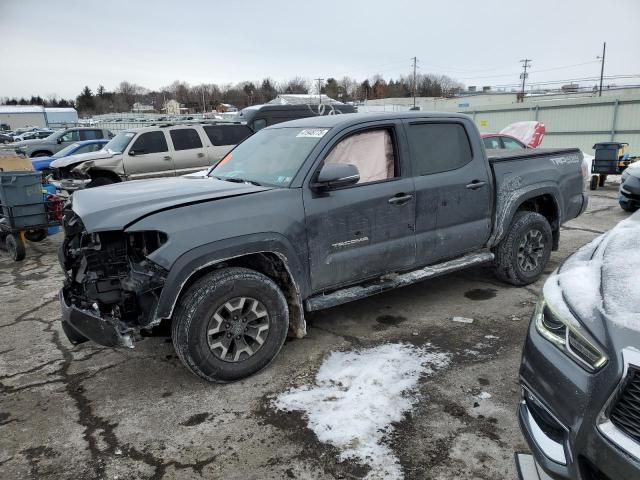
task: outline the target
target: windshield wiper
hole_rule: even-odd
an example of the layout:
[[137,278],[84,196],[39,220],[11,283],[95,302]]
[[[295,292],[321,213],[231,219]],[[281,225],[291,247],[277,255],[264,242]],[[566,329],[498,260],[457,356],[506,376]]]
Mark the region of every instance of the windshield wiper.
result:
[[236,177],[227,177],[211,176],[214,178],[225,181],[236,183],[246,183],[251,184],[257,186],[263,186],[258,182],[253,180],[249,180]]

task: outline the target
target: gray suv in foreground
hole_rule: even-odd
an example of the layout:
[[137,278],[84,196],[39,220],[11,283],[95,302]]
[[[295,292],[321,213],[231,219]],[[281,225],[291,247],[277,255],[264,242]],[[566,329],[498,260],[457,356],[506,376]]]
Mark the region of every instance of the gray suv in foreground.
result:
[[61,294],[64,329],[72,343],[90,339],[107,346],[133,346],[141,332],[167,320],[171,322],[173,343],[179,357],[192,372],[209,381],[235,381],[265,367],[278,353],[288,333],[299,338],[305,334],[305,312],[319,310],[479,264],[494,264],[498,278],[517,286],[534,282],[543,272],[552,250],[558,248],[560,224],[581,214],[587,205],[581,153],[578,149],[486,152],[478,131],[469,116],[454,114],[402,114],[376,115],[350,114],[307,118],[264,128],[235,147],[203,178],[176,178],[128,182],[75,192],[64,217],[65,238],[59,256],[66,278]]
[[522,398],[519,408],[519,419],[522,431],[535,457],[535,464],[525,455],[517,455],[521,478],[526,480],[542,478],[541,470],[556,479],[591,480],[632,480],[640,477],[640,212],[622,222],[569,257],[547,281],[531,322],[523,353],[520,375]]

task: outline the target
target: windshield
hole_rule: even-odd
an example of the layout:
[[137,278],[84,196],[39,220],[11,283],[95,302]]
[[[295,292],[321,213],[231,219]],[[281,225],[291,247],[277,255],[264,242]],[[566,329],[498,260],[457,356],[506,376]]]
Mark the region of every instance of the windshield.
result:
[[326,133],[329,129],[305,128],[278,128],[262,130],[248,138],[223,158],[219,164],[210,171],[209,176],[231,181],[242,181],[264,185],[284,187],[288,186],[312,149]]
[[70,145],[57,152],[57,153],[53,155],[53,158],[61,158],[69,155],[81,145],[78,143],[74,143]]
[[108,150],[113,153],[122,153],[127,146],[135,135],[135,133],[131,132],[120,132],[103,147],[104,150]]

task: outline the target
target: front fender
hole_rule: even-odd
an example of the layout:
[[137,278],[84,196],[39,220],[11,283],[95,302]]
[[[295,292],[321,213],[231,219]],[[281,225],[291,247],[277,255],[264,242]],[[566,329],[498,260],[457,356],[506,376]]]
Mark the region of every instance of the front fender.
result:
[[308,283],[306,273],[293,247],[287,238],[278,233],[263,233],[242,236],[213,242],[202,245],[183,254],[171,266],[158,302],[154,321],[171,318],[178,299],[184,287],[194,275],[201,270],[232,259],[252,254],[263,253],[273,253],[283,260],[299,297],[300,305],[302,297],[308,292]]

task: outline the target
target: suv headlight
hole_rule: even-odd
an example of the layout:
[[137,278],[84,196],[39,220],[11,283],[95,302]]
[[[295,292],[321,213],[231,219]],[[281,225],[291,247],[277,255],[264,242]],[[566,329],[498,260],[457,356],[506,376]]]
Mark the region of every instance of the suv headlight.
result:
[[544,338],[548,340],[565,353],[582,367],[592,372],[601,368],[606,364],[608,359],[604,353],[575,326],[576,320],[566,319],[543,298],[538,301],[535,309],[533,317],[536,329]]

